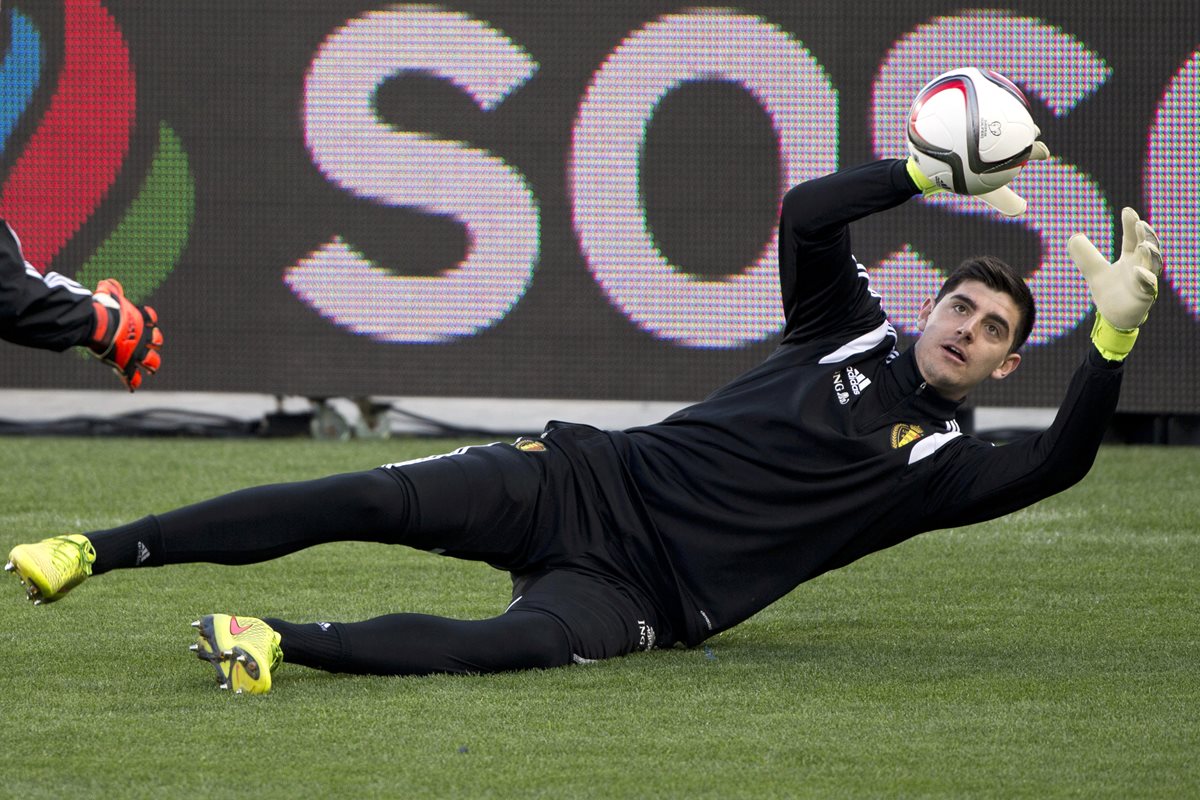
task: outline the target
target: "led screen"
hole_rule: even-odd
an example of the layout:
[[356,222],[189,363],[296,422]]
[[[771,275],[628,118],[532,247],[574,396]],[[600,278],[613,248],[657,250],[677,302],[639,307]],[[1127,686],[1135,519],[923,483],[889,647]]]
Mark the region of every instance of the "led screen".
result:
[[[381,4],[308,0],[157,2],[5,2],[0,113],[0,214],[19,232],[30,262],[89,284],[117,276],[136,299],[157,307],[166,336],[165,366],[151,388],[328,396],[405,395],[694,400],[769,354],[781,329],[774,233],[780,198],[790,185],[870,158],[903,156],[905,112],[918,87],[941,71],[968,64],[1000,70],[1025,90],[1054,158],[1028,167],[1013,184],[1030,203],[1026,216],[1006,220],[975,199],[937,195],[855,224],[855,250],[908,345],[919,303],[962,258],[990,252],[1024,268],[1039,306],[1038,318],[1019,373],[972,396],[981,405],[1056,405],[1087,344],[1092,312],[1086,287],[1066,254],[1067,237],[1085,231],[1103,251],[1118,247],[1119,209],[1132,205],[1156,226],[1166,242],[1168,271],[1161,298],[1130,362],[1121,406],[1125,411],[1200,412],[1196,346],[1200,338],[1200,15],[1191,2],[1140,3],[1135,16],[1117,2],[1033,2],[984,8],[921,2],[778,2],[715,7],[633,2]],[[5,346],[0,387],[110,388],[111,378],[80,358]]]

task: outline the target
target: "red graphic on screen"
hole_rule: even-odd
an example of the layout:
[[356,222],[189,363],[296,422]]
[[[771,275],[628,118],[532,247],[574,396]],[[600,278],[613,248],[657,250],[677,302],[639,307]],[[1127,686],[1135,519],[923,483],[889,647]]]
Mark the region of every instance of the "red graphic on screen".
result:
[[136,87],[127,47],[112,17],[97,0],[64,0],[64,55],[56,90],[38,128],[15,163],[0,194],[0,215],[20,232],[26,259],[43,271],[103,200],[119,171],[128,148],[135,119]]

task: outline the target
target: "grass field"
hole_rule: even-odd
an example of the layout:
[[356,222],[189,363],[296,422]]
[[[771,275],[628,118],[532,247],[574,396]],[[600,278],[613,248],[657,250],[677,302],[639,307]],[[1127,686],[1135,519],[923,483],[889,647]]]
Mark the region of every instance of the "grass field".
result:
[[[9,575],[0,584],[0,797],[279,797],[546,798],[1200,797],[1200,729],[1200,449],[1108,447],[1090,477],[1070,491],[1000,522],[926,535],[802,586],[776,605],[698,649],[660,651],[584,667],[483,677],[380,678],[336,676],[285,664],[270,695],[236,697],[216,690],[211,667],[188,654],[191,619],[218,610],[303,620],[356,619],[402,610],[471,617],[497,614],[508,602],[508,577],[489,568],[395,548],[351,543],[318,548],[253,567],[182,566],[109,574],[84,584],[60,603],[34,608]],[[0,460],[9,466],[0,489],[0,556],[13,544],[68,530],[102,528],[244,486],[314,477],[447,450],[461,442],[423,440],[382,442],[0,439]]]

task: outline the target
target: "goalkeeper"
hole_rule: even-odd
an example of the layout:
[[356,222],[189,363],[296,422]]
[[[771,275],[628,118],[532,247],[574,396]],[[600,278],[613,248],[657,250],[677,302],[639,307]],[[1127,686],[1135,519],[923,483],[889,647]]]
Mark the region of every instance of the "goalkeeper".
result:
[[[881,160],[803,183],[785,195],[778,235],[785,326],[781,343],[769,358],[705,399],[653,425],[616,432],[552,421],[540,438],[463,449],[447,455],[304,482],[249,489],[103,531],[61,536],[13,548],[9,564],[37,603],[57,600],[91,574],[196,561],[236,565],[267,560],[322,543],[351,539],[401,545],[490,564],[512,574],[513,593],[506,611],[490,619],[466,621],[403,612],[350,623],[214,614],[197,619],[196,654],[213,664],[220,687],[255,693],[268,691],[282,661],[337,672],[379,674],[474,673],[567,665],[678,644],[692,646],[746,619],[809,579],[924,532],[1000,517],[1065,489],[1086,476],[1118,399],[1124,363],[1156,294],[1162,260],[1155,232],[1130,209],[1122,212],[1123,242],[1115,264],[1079,235],[1068,246],[1090,288],[1098,310],[1089,347],[1050,428],[1000,448],[961,433],[954,416],[970,389],[987,379],[1004,379],[1016,369],[1034,320],[1033,296],[1017,272],[996,258],[979,257],[961,264],[918,310],[919,340],[903,354],[895,351],[896,336],[851,249],[850,223],[907,202],[930,185],[915,165],[903,160]],[[1048,156],[1039,142],[1032,157]]]
[[53,272],[42,274],[25,260],[17,236],[7,223],[0,219],[0,338],[19,345],[58,351],[80,345],[111,367],[131,393],[141,385],[143,373],[152,374],[159,368],[162,336],[157,326],[157,316],[152,308],[136,306],[125,297],[120,283],[111,279],[101,280],[94,294],[75,281]]

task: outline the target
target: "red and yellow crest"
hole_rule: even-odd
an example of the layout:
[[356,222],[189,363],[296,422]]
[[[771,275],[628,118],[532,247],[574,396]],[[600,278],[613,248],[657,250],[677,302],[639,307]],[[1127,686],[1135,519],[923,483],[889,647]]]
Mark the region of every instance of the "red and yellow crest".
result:
[[891,435],[891,448],[896,449],[904,447],[918,440],[924,435],[924,431],[920,426],[913,424],[897,424],[892,428]]

